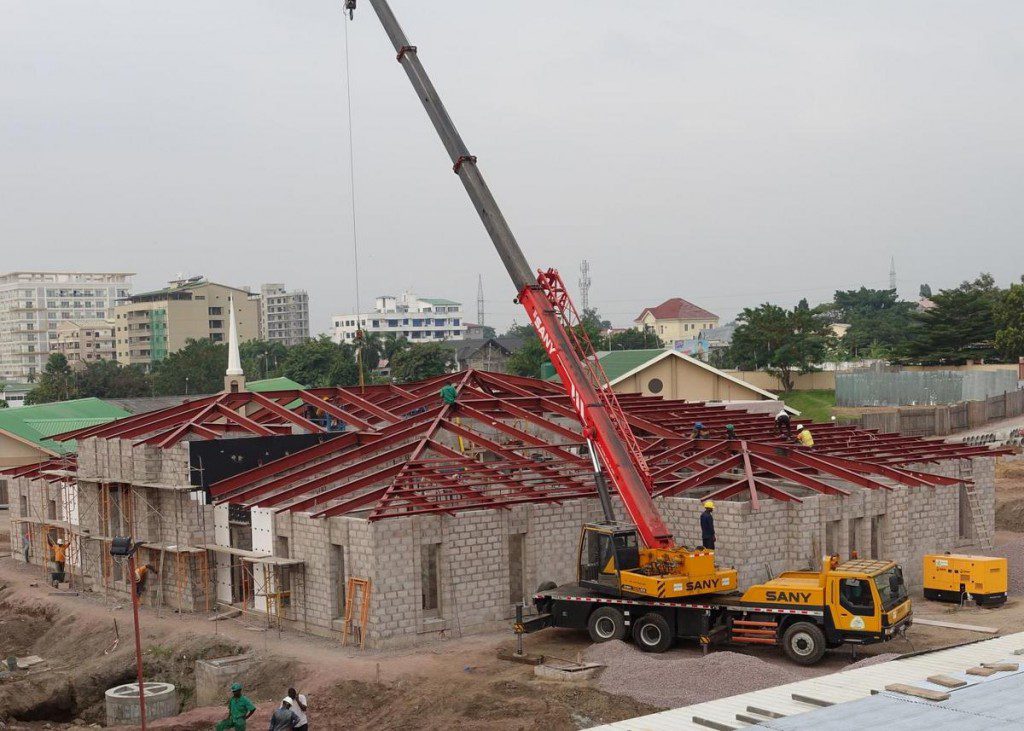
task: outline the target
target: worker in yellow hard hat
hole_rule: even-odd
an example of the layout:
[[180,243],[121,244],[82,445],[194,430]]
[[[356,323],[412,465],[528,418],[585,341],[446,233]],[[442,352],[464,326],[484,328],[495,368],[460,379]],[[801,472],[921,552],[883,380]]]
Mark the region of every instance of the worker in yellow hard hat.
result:
[[800,446],[806,448],[812,448],[814,445],[813,437],[809,429],[808,429],[803,425],[798,425],[796,433],[796,439]]
[[702,546],[711,550],[715,550],[715,534],[713,513],[714,507],[714,503],[710,500],[703,502],[704,512],[700,515],[700,520],[702,539]]

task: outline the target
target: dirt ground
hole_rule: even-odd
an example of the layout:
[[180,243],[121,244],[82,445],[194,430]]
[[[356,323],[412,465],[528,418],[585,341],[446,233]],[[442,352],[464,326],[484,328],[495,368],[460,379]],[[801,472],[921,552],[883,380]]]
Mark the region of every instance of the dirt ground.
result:
[[1024,460],[1019,459],[1011,460],[1001,458],[997,460],[996,471],[996,525],[998,530],[1024,532]]
[[[311,721],[319,728],[386,729],[580,729],[656,711],[662,705],[600,690],[599,682],[577,685],[536,680],[530,667],[497,660],[496,651],[514,644],[510,632],[477,635],[402,651],[362,651],[340,647],[337,641],[287,632],[270,631],[235,620],[212,622],[204,617],[143,609],[142,616],[145,677],[177,684],[185,713],[150,726],[181,731],[208,729],[224,715],[223,707],[194,708],[194,665],[197,659],[252,652],[260,658],[253,673],[241,679],[260,708],[250,727],[260,729],[290,684],[309,695]],[[93,594],[71,596],[54,592],[42,580],[42,570],[3,557],[0,561],[0,656],[38,654],[47,660],[46,668],[0,679],[0,719],[13,728],[80,728],[103,723],[103,693],[109,687],[134,680],[131,606]],[[814,668],[795,668],[777,648],[729,648],[737,656],[750,655],[751,665],[775,675],[809,677],[839,670],[866,656],[922,650],[982,639],[988,635],[916,624],[904,640],[861,648],[856,656],[847,648],[832,652]],[[1002,608],[961,608],[914,597],[915,616],[994,627],[1006,633],[1024,627],[1024,596],[1013,596]],[[526,651],[572,661],[583,656],[591,644],[584,634],[547,629],[526,638]],[[1024,497],[1024,468],[1000,464],[996,499],[1000,506]],[[690,644],[670,650],[696,678],[713,673],[717,661]],[[1024,532],[999,530],[996,544],[1024,541]],[[729,689],[732,693],[764,686],[765,677],[755,677],[750,688]],[[669,681],[683,686],[694,681],[674,675]],[[0,537],[5,533],[6,512],[0,510]]]

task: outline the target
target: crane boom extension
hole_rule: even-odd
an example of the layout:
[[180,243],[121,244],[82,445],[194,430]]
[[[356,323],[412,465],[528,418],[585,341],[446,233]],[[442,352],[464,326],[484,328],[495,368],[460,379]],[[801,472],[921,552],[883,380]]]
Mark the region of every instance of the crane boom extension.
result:
[[[381,22],[415,90],[453,163],[453,169],[462,182],[518,292],[517,300],[523,306],[567,392],[584,429],[584,436],[596,446],[597,452],[642,540],[651,548],[673,548],[673,540],[652,499],[650,473],[640,447],[632,432],[586,336],[576,332],[579,318],[559,274],[553,269],[534,274],[481,174],[475,157],[470,154],[421,63],[415,46],[410,44],[386,0],[368,0]],[[345,8],[351,13],[356,5],[355,0],[346,0]]]

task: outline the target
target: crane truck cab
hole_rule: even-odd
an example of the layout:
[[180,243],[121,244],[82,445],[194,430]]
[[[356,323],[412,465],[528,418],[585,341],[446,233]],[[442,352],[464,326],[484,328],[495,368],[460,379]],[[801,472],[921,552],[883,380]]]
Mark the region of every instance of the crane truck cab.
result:
[[712,550],[681,547],[668,549],[643,547],[636,527],[632,525],[606,522],[587,524],[582,528],[578,556],[578,582],[580,586],[611,596],[634,596],[667,599],[736,591],[737,586],[737,571],[732,568],[716,569],[714,554]]
[[742,595],[739,604],[762,608],[777,607],[780,612],[813,608],[822,610],[822,621],[813,628],[803,628],[801,637],[782,636],[782,645],[793,659],[800,661],[804,653],[818,653],[822,638],[825,646],[835,647],[845,643],[862,644],[886,641],[907,628],[911,621],[911,605],[901,568],[896,562],[854,558],[840,564],[837,556],[825,556],[820,571],[786,571],[770,581],[749,587]]

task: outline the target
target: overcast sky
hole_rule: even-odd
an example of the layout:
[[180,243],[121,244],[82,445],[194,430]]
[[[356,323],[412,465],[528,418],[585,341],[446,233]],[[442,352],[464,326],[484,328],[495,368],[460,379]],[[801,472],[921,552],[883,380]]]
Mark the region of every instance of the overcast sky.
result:
[[[1022,274],[1021,172],[1024,165],[1024,4],[1018,1],[784,2],[685,2],[681,0],[548,0],[544,3],[479,0],[392,0],[393,6],[534,267],[556,266],[573,285],[583,257],[592,265],[591,303],[618,325],[627,325],[643,307],[680,295],[729,318],[746,304],[827,300],[834,288],[887,285],[890,255],[895,257],[901,295],[913,296],[922,281],[945,287],[988,270],[1004,285]],[[0,0],[0,270],[80,268],[135,271],[137,289],[158,285],[181,272],[239,285],[278,281],[310,291],[314,331],[327,330],[331,313],[355,307],[345,71],[345,29],[340,0],[173,0]],[[362,308],[376,295],[411,289],[423,295],[459,299],[475,321],[477,274],[483,275],[488,323],[503,328],[520,314],[511,285],[367,1],[349,24]]]

